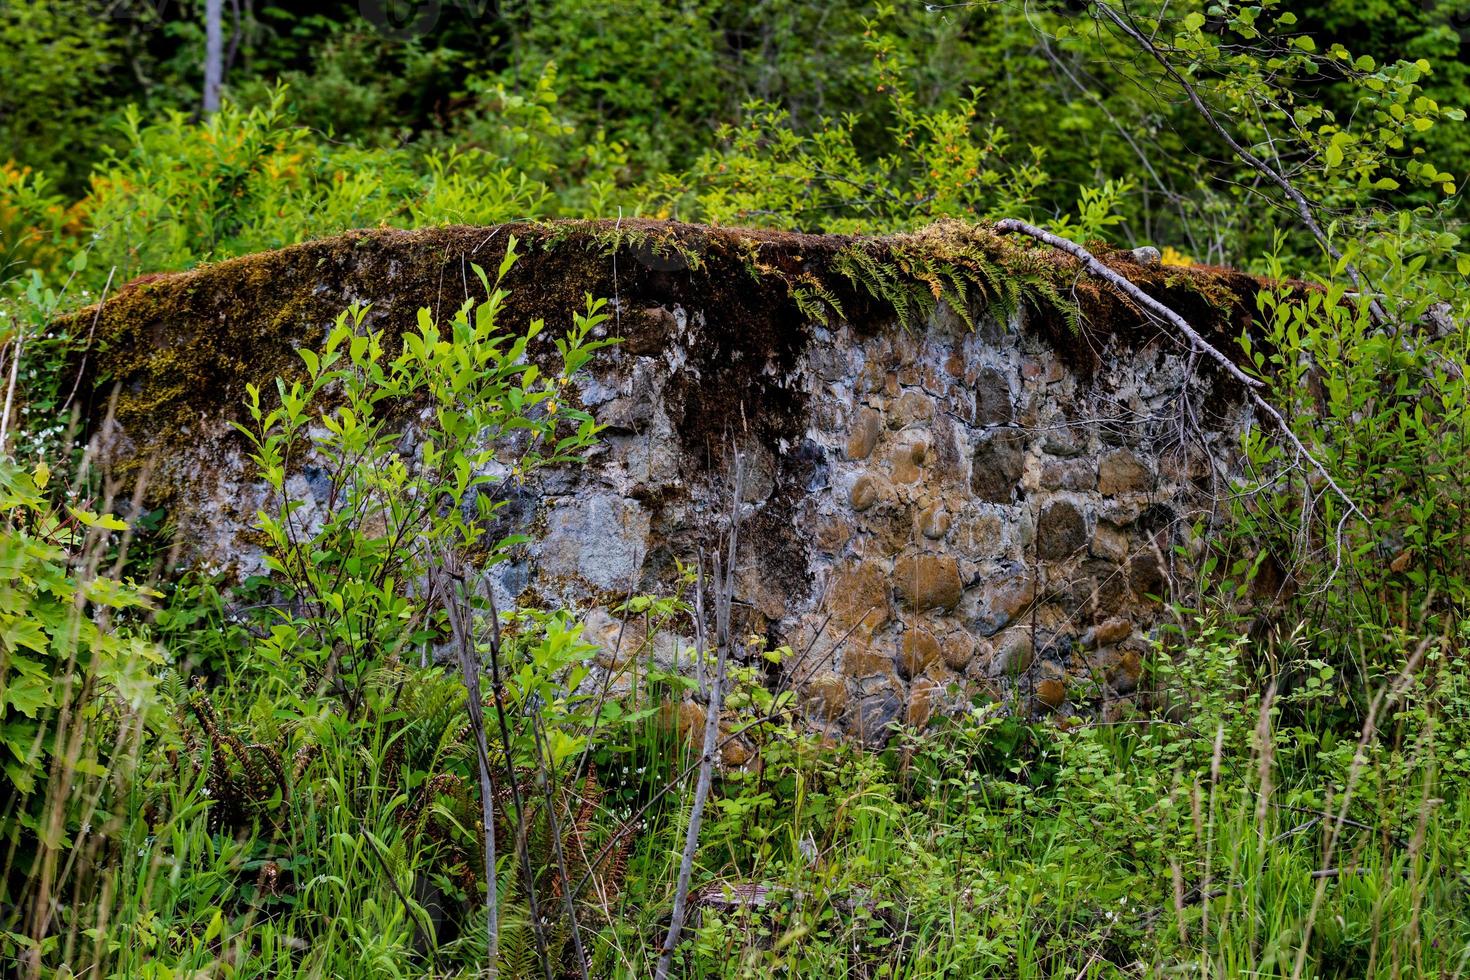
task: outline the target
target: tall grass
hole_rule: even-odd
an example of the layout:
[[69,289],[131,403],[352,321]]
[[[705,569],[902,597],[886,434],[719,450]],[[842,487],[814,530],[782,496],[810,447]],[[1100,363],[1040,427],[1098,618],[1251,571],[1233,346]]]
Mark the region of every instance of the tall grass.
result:
[[[900,737],[883,753],[823,743],[785,719],[762,722],[746,734],[764,745],[759,763],[718,773],[693,875],[690,924],[673,972],[688,977],[840,976],[883,977],[1461,977],[1470,963],[1470,915],[1464,870],[1470,808],[1430,712],[1420,712],[1427,676],[1409,650],[1404,671],[1381,686],[1355,737],[1328,731],[1327,697],[1274,696],[1271,677],[1252,677],[1232,659],[1241,690],[1166,720],[1141,716],[1128,724],[1028,722],[998,706]],[[67,744],[119,744],[100,774],[77,752],[64,753],[50,777],[69,781],[68,799],[46,798],[42,823],[66,825],[68,842],[48,871],[54,913],[39,936],[13,903],[36,889],[10,866],[4,957],[14,975],[122,977],[311,977],[476,976],[483,965],[483,919],[463,864],[473,853],[471,779],[405,821],[416,791],[391,771],[395,741],[434,738],[392,716],[345,737],[304,710],[279,723],[280,677],[232,671],[211,679],[208,702],[171,676],[158,686],[173,719],[140,732],[123,717],[83,713],[88,734]],[[643,813],[627,856],[582,908],[592,976],[641,977],[653,970],[673,893],[692,789],[687,779]],[[639,721],[612,730],[590,755],[602,784],[577,845],[586,864],[694,755],[667,706],[679,689],[641,681],[622,707]],[[506,908],[501,975],[545,976],[520,907]],[[1176,672],[1155,678],[1157,691],[1192,669],[1213,672],[1237,645],[1212,642],[1171,650]],[[381,680],[452,691],[455,679],[438,669],[399,665]],[[464,741],[443,732],[434,765],[470,766]],[[265,744],[244,739],[276,732],[286,785],[272,785]],[[501,848],[501,889],[516,894],[515,848]],[[560,790],[558,805],[575,810],[581,789]],[[552,975],[574,970],[563,943]],[[538,870],[551,898],[550,864]]]

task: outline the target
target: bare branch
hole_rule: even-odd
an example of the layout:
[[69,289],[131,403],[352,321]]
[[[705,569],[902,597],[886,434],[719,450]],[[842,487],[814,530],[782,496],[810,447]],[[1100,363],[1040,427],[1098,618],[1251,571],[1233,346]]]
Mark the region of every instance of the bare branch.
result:
[[490,656],[492,687],[492,700],[496,711],[508,778],[507,782],[517,825],[515,837],[523,883],[526,890],[530,923],[537,949],[547,980],[553,980],[553,967],[551,961],[549,943],[537,895],[535,871],[532,865],[527,836],[529,831],[526,807],[523,803],[516,774],[511,730],[505,708],[504,688],[501,667],[502,639],[498,612],[492,588],[486,590],[487,612],[490,629],[488,649]]
[[557,873],[563,885],[561,889],[564,909],[570,926],[573,949],[580,980],[589,980],[587,961],[572,893],[565,885],[569,883],[562,839],[562,825],[556,814],[557,802],[548,776],[553,773],[553,762],[545,734],[539,704],[533,700],[529,710],[536,764],[536,780],[542,792],[546,808],[546,817]]
[[995,225],[998,232],[1023,234],[1077,258],[1088,273],[1107,282],[1165,324],[1178,330],[1188,341],[1191,348],[1217,362],[1231,378],[1243,386],[1252,405],[1273,424],[1280,434],[1311,467],[1318,472],[1329,487],[1344,503],[1350,513],[1367,522],[1366,516],[1328,470],[1304,444],[1278,410],[1260,394],[1264,386],[1260,380],[1250,377],[1222,352],[1211,344],[1180,315],[1104,264],[1083,246],[1017,219],[1004,219]]
[[[677,880],[671,919],[655,974],[656,980],[666,980],[687,911],[688,892],[704,809],[712,781],[714,759],[719,739],[719,724],[729,651],[731,646],[730,615],[734,589],[739,526],[743,493],[744,459],[737,451],[735,456],[728,552],[723,569],[717,553],[715,560],[716,606],[715,610],[717,655],[714,675],[711,679],[700,768]],[[703,617],[699,615],[696,630],[703,634]],[[706,648],[701,644],[696,656],[702,656]]]
[[[1106,3],[1098,2],[1093,5],[1126,36],[1158,63],[1173,82],[1179,86],[1210,128],[1227,144],[1235,156],[1280,189],[1291,202],[1303,224],[1327,253],[1336,261],[1342,261],[1343,257],[1317,220],[1313,205],[1299,189],[1279,170],[1255,155],[1235,138],[1201,96],[1198,90],[1169,60],[1163,51],[1128,19]],[[1369,309],[1377,326],[1387,326],[1392,321],[1377,299],[1369,295]],[[1363,276],[1353,262],[1344,262],[1344,269],[1357,289],[1364,292]]]
[[493,811],[494,789],[488,758],[488,746],[484,727],[483,706],[479,680],[480,665],[474,649],[473,633],[463,616],[463,612],[451,588],[444,588],[443,593],[444,607],[461,669],[467,695],[467,715],[478,761],[485,840],[485,859],[487,931],[487,959],[486,976],[493,980],[498,976],[499,928],[494,815]]

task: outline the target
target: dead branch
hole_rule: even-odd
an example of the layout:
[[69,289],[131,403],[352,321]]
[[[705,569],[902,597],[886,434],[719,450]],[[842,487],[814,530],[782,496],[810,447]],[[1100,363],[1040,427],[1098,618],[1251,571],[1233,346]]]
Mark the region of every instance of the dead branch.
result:
[[522,800],[516,774],[511,730],[505,708],[504,687],[501,669],[502,640],[498,610],[495,605],[493,588],[486,589],[487,609],[490,631],[488,646],[490,657],[492,685],[492,699],[496,712],[508,777],[507,781],[517,825],[515,837],[522,877],[527,896],[530,923],[540,959],[547,980],[553,980],[553,969],[548,938],[545,931],[545,921],[539,908],[534,870],[529,852],[527,807]]
[[[1300,190],[1282,173],[1241,144],[1229,131],[1205,102],[1194,85],[1171,63],[1162,50],[1127,18],[1106,3],[1098,2],[1093,5],[1129,39],[1160,65],[1172,81],[1178,85],[1207,124],[1226,144],[1235,156],[1281,190],[1290,201],[1304,226],[1324,250],[1336,261],[1343,261],[1342,253],[1334,245],[1318,221],[1312,204]],[[1369,295],[1369,311],[1378,327],[1390,325],[1390,318],[1379,302]],[[1360,271],[1353,262],[1344,262],[1343,267],[1356,288],[1367,295]]]
[[[710,681],[703,746],[698,777],[677,880],[671,919],[655,974],[656,980],[666,980],[687,911],[688,893],[704,809],[712,783],[714,759],[719,739],[719,723],[728,656],[731,645],[730,615],[735,585],[738,537],[743,491],[744,459],[737,451],[735,457],[727,557],[722,567],[716,552],[714,575],[717,591],[715,598],[716,658],[715,672]],[[702,580],[697,587],[696,634],[703,639]],[[707,645],[699,641],[696,656],[703,656]]]
[[488,943],[486,976],[493,980],[498,976],[499,930],[499,914],[497,889],[495,831],[493,806],[494,794],[483,715],[483,703],[480,690],[480,665],[474,650],[473,632],[463,618],[461,609],[451,589],[443,589],[444,606],[467,694],[467,714],[478,763],[485,839],[487,937]]
[[1168,306],[1155,299],[1125,277],[1106,266],[1083,246],[1017,219],[1003,219],[994,226],[998,232],[1023,234],[1077,258],[1088,273],[1108,283],[1157,319],[1180,332],[1188,341],[1191,349],[1217,362],[1228,376],[1242,385],[1252,405],[1273,424],[1298,455],[1308,463],[1343,502],[1350,513],[1367,522],[1366,516],[1328,470],[1304,444],[1278,410],[1262,396],[1263,383],[1247,374]]
[[562,825],[556,813],[557,804],[548,775],[554,765],[544,731],[539,705],[533,701],[529,709],[536,764],[536,781],[542,791],[554,859],[558,876],[563,885],[561,892],[564,908],[570,927],[573,950],[580,980],[589,980],[588,966],[572,893],[564,885],[569,881],[562,840]]

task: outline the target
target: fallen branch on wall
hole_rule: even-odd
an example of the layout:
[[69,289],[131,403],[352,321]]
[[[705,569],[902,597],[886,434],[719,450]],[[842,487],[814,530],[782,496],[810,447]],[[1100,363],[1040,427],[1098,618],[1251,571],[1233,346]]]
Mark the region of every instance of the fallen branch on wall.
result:
[[[1147,314],[1181,334],[1193,350],[1217,362],[1230,377],[1242,385],[1250,402],[1279,432],[1301,458],[1322,477],[1329,488],[1343,501],[1349,515],[1355,515],[1366,522],[1367,518],[1322,462],[1307,448],[1275,406],[1269,403],[1261,393],[1265,385],[1258,379],[1251,377],[1189,324],[1182,316],[1103,263],[1083,246],[1017,219],[1003,219],[994,226],[998,232],[1022,234],[1068,254],[1079,260],[1088,274],[1106,282],[1135,303]],[[1339,524],[1338,534],[1340,542],[1341,528]]]

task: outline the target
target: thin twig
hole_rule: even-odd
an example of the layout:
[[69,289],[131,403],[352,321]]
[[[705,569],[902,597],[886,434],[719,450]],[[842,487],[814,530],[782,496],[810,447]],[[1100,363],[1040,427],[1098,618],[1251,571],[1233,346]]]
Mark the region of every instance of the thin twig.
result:
[[79,389],[80,384],[85,373],[95,335],[95,331],[103,311],[116,270],[115,264],[110,270],[90,326],[83,354],[73,386],[58,414],[64,416],[70,407]]
[[483,705],[479,682],[480,668],[473,644],[473,635],[462,617],[461,610],[450,589],[444,589],[443,601],[451,632],[457,651],[467,695],[467,712],[479,766],[482,802],[482,820],[484,825],[487,929],[487,962],[486,975],[493,980],[498,975],[499,925],[494,814],[493,810],[494,788],[489,765],[487,741],[484,728]]
[[565,886],[569,881],[562,840],[562,826],[556,814],[556,801],[549,777],[552,764],[549,745],[545,745],[539,705],[533,702],[529,710],[537,770],[536,778],[542,790],[546,808],[546,817],[557,873],[563,885],[561,889],[564,908],[570,927],[574,953],[581,980],[590,980],[585,952],[572,894]]
[[[730,613],[734,590],[745,459],[737,451],[735,457],[727,557],[723,569],[717,553],[715,558],[716,604],[716,667],[710,686],[703,745],[697,782],[675,892],[670,924],[662,948],[655,975],[656,980],[666,980],[687,911],[688,892],[704,809],[711,786],[728,656],[731,644]],[[696,630],[703,633],[703,617],[697,615]],[[703,656],[706,646],[700,643],[695,656]],[[702,582],[696,597],[702,596]]]
[[[1229,147],[1238,158],[1279,188],[1292,203],[1303,224],[1334,261],[1343,261],[1342,253],[1333,244],[1317,220],[1312,204],[1298,188],[1278,170],[1255,155],[1234,137],[1205,102],[1194,85],[1187,80],[1151,39],[1143,35],[1132,22],[1106,3],[1098,2],[1093,5],[1129,38],[1158,63],[1174,83],[1179,85],[1191,103],[1210,127]],[[1375,298],[1369,296],[1369,309],[1377,326],[1387,326],[1391,319]],[[1356,265],[1348,260],[1342,265],[1356,288],[1363,292],[1362,277]]]
[[1398,846],[1407,848],[1410,844],[1402,836],[1378,826],[1349,818],[1333,812],[1271,801],[1270,805],[1275,808],[1292,812],[1310,815],[1331,821],[1333,824],[1351,827],[1373,833],[1381,833]]
[[995,224],[998,232],[1024,234],[1072,256],[1080,261],[1088,273],[1107,282],[1154,316],[1183,334],[1193,349],[1217,362],[1228,375],[1243,386],[1251,403],[1275,425],[1279,432],[1323,479],[1351,513],[1368,523],[1366,516],[1328,470],[1304,444],[1278,410],[1260,394],[1264,382],[1249,376],[1222,352],[1211,344],[1180,315],[1104,264],[1083,246],[1017,219],[1004,219]]
[[[702,754],[700,759],[695,760],[659,789],[611,834],[608,840],[593,858],[588,861],[588,869],[572,889],[574,895],[580,894],[596,874],[596,869],[612,852],[622,839],[630,834],[640,826],[643,819],[666,796],[680,785],[702,765]],[[716,746],[716,752],[742,737],[744,733],[757,726],[774,721],[782,715],[785,709],[781,709],[749,722],[734,731],[727,733]]]
[[12,352],[9,378],[4,403],[3,412],[0,416],[0,454],[4,454],[6,444],[14,393],[16,389],[18,376],[18,369],[25,339],[23,329],[17,333]]
[[493,588],[486,590],[491,634],[488,646],[490,656],[492,683],[492,697],[500,730],[512,803],[517,822],[516,843],[524,886],[526,890],[530,922],[540,958],[547,980],[553,980],[553,969],[550,958],[550,949],[538,903],[534,870],[531,863],[527,837],[529,829],[516,775],[510,727],[504,705],[503,682],[500,667],[500,656],[502,644],[498,611],[496,607]]
[[1338,867],[1313,870],[1309,877],[1314,880],[1334,879],[1346,874],[1363,874],[1367,873],[1365,869],[1354,867],[1343,868]]

